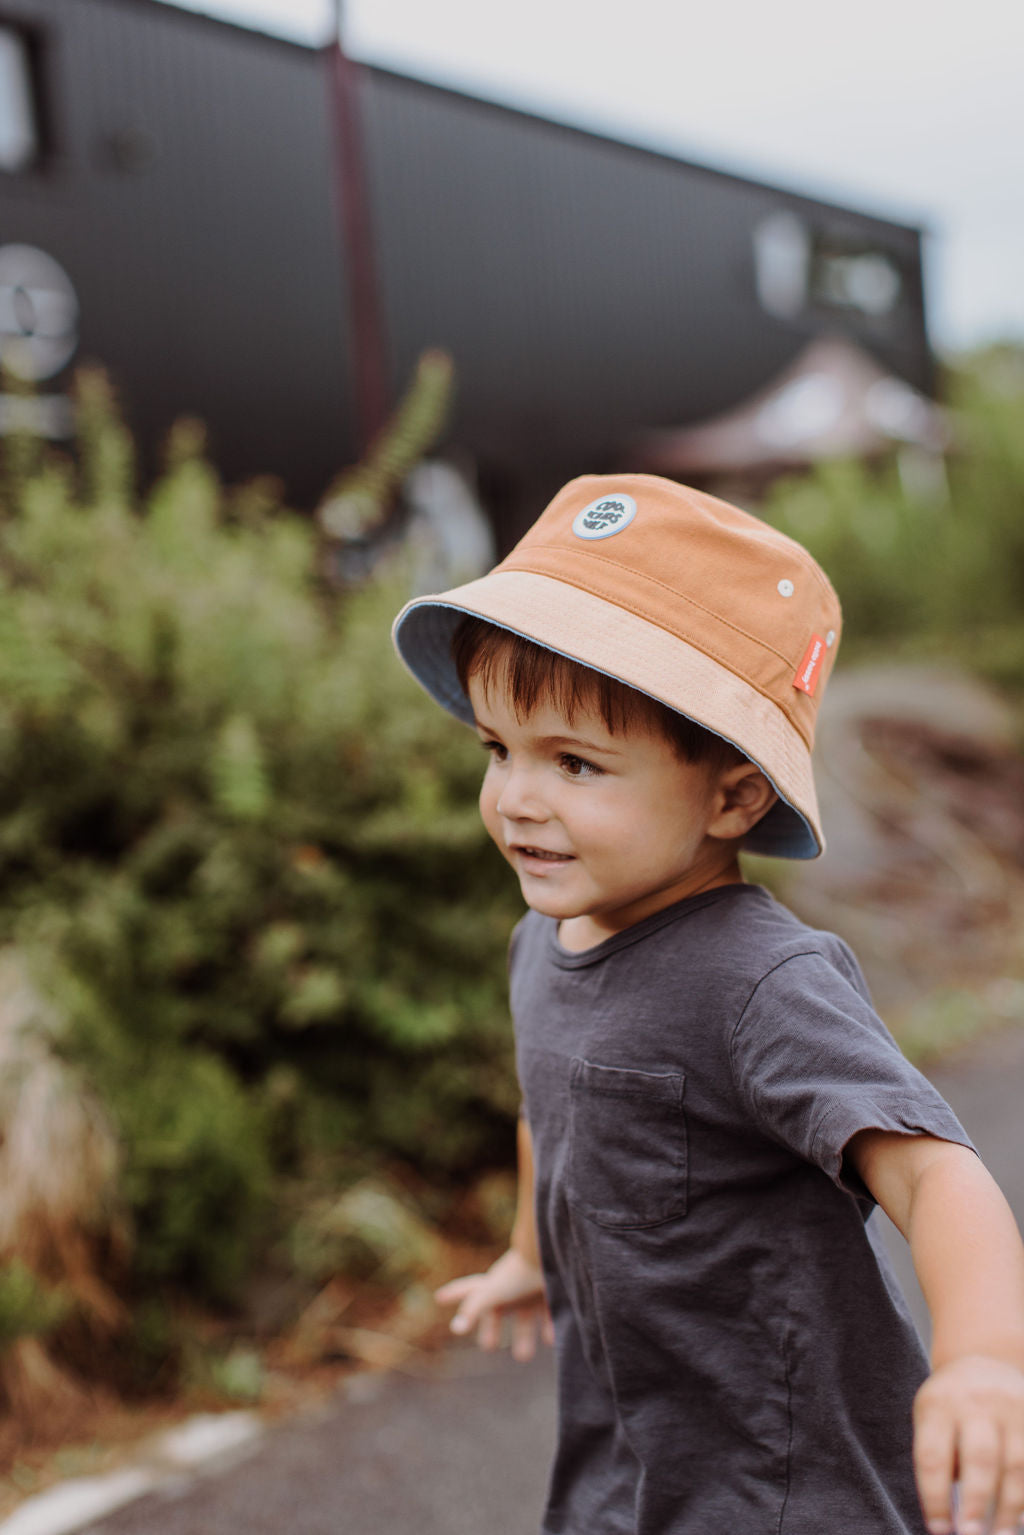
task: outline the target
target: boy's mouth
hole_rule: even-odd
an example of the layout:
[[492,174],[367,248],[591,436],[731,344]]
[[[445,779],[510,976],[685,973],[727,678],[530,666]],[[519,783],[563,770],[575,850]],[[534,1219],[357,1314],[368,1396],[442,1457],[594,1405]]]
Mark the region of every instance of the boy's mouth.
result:
[[533,859],[550,862],[565,862],[570,860],[574,855],[521,844],[513,844],[511,850],[514,854]]

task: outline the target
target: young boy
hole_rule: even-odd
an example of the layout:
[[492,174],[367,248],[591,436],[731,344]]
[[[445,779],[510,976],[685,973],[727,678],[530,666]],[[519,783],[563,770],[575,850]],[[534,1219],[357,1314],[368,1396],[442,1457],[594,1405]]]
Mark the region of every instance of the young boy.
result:
[[[480,804],[487,830],[517,873],[528,908],[511,944],[511,990],[524,1108],[520,1129],[520,1201],[509,1251],[487,1272],[450,1283],[439,1296],[459,1305],[452,1327],[493,1348],[510,1314],[516,1355],[528,1358],[537,1328],[554,1330],[559,1368],[559,1437],[543,1528],[547,1535],[914,1535],[950,1532],[1011,1534],[1024,1513],[1024,1254],[1012,1215],[945,1102],[904,1059],[872,1009],[855,958],[839,938],[809,928],[740,874],[740,848],[800,859],[823,851],[810,762],[815,715],[836,650],[841,618],[833,589],[805,550],[754,518],[713,498],[653,476],[582,477],[565,487],[509,557],[482,580],[409,604],[396,622],[396,645],[413,674],[451,713],[475,726],[488,756]],[[932,1375],[868,1218],[877,1202],[907,1237],[934,1322]]]

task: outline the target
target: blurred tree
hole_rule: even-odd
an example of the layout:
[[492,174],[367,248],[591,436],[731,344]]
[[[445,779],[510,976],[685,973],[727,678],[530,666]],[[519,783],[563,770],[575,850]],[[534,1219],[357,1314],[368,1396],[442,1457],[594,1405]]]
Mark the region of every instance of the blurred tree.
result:
[[[77,464],[22,441],[9,441],[0,474],[0,936],[48,999],[50,1044],[96,1093],[118,1141],[118,1215],[132,1233],[132,1258],[122,1280],[138,1298],[171,1281],[214,1299],[232,1295],[255,1252],[274,1239],[277,1181],[354,1179],[381,1157],[398,1157],[436,1176],[454,1176],[502,1156],[516,1103],[504,998],[504,952],[517,901],[490,855],[474,809],[480,754],[405,675],[390,651],[389,623],[402,598],[401,570],[353,595],[333,595],[319,581],[316,529],[281,506],[267,483],[226,493],[202,453],[202,430],[182,422],[170,437],[167,472],[140,506],[133,490],[131,447],[102,374],[79,377]],[[361,484],[383,497],[391,487],[379,465]],[[397,425],[408,437],[409,402]]]

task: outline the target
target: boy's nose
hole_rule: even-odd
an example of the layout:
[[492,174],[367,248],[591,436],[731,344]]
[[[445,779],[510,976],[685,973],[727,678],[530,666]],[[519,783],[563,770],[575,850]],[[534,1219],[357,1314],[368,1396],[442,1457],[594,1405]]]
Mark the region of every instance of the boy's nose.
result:
[[533,782],[533,775],[525,768],[511,768],[506,775],[496,805],[497,813],[505,819],[539,821],[547,818],[547,812]]

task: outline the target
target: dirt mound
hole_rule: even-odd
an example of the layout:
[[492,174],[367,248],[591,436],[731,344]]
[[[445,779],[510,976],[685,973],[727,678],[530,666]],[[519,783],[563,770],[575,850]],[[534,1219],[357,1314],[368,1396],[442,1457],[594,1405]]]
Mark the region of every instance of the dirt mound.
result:
[[835,677],[823,713],[816,756],[819,791],[829,849],[822,861],[798,867],[786,876],[784,896],[807,920],[837,929],[856,947],[881,1006],[898,1007],[937,987],[1019,979],[1024,973],[1021,918],[1024,914],[1024,756],[1020,751],[1019,721],[1006,703],[984,685],[955,670],[928,667],[858,669]]

